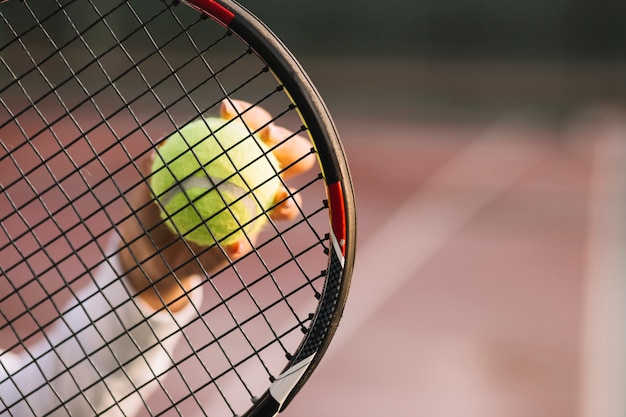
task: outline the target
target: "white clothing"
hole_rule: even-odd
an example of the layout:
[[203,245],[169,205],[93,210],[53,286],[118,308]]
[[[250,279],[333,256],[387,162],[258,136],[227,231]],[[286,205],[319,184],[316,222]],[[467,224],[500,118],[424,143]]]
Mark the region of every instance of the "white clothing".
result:
[[192,301],[182,310],[173,315],[165,310],[156,313],[137,298],[133,298],[121,273],[118,256],[112,256],[98,270],[92,284],[81,290],[43,340],[18,355],[0,351],[0,417],[87,416],[133,416],[141,409],[144,401],[160,385],[159,378],[173,364],[170,355],[180,336],[179,329],[196,316],[196,306],[200,306],[201,290],[191,293]]

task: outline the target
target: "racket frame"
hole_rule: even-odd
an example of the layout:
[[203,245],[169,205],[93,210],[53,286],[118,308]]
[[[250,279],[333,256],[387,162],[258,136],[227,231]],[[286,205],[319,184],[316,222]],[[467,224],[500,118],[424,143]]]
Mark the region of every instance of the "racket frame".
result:
[[304,121],[317,154],[326,187],[331,228],[329,258],[326,274],[327,278],[320,300],[320,306],[304,339],[293,358],[267,391],[244,416],[248,417],[258,417],[273,416],[285,409],[309,378],[323,357],[335,333],[343,313],[348,294],[355,256],[356,230],[355,202],[349,170],[337,130],[328,109],[314,85],[296,58],[285,45],[262,21],[241,5],[231,0],[182,0],[188,5],[217,22],[229,30],[243,42],[260,58],[283,86]]

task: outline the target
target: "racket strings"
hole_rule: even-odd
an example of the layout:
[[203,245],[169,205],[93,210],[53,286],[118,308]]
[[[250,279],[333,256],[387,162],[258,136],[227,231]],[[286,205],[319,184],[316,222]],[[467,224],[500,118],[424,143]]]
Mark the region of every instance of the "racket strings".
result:
[[[72,340],[75,334],[79,333],[92,328],[92,324],[90,323],[80,328],[76,328],[74,333],[53,343],[48,339],[46,333],[42,333],[43,337],[49,342],[50,348],[33,357],[34,361],[27,364],[24,368],[16,370],[14,376],[25,370],[26,366],[36,365],[39,360],[50,354],[57,355],[55,345],[58,347]],[[98,331],[97,326],[93,328],[103,340],[107,340],[107,343],[90,352],[83,351],[84,360],[91,362],[91,361],[90,357],[98,353],[103,350],[110,350],[110,345],[114,343],[121,338],[131,335],[133,330],[142,324],[138,323],[133,326],[130,326],[126,329],[128,333],[121,333],[111,338],[106,338]],[[23,393],[25,397],[38,391],[44,387],[48,387],[49,383],[62,376],[68,375],[72,378],[71,370],[82,365],[82,360],[71,364],[62,364],[65,366],[58,373],[49,375],[47,381],[38,386],[33,386],[31,391]],[[58,320],[65,321],[64,316],[77,309],[85,309],[81,304],[76,304],[69,309],[63,310],[57,309],[58,318],[46,324],[41,324],[39,328],[43,329]],[[121,307],[112,304],[108,299],[104,298],[105,302],[107,302],[110,310],[100,316],[93,315],[92,321],[96,322],[103,319],[110,314],[117,315],[116,308]],[[136,359],[142,356],[141,353],[135,356],[131,356],[127,361],[119,363],[119,367],[107,374],[100,375],[101,380],[120,370],[124,373],[123,367],[129,364]],[[106,290],[106,287],[99,287],[97,291],[89,295],[82,297],[85,302]],[[80,389],[87,390],[96,385],[99,381],[95,381],[89,385],[82,385]],[[3,316],[11,327],[16,318],[9,318],[3,312]],[[148,348],[156,347],[173,335],[169,335],[158,342]],[[81,395],[79,392],[72,397],[64,398],[67,402]],[[36,335],[32,335],[24,337],[24,341],[19,343],[24,347],[24,343],[31,337]],[[133,303],[131,294],[128,294],[129,298],[127,303]],[[9,351],[17,347],[18,346],[11,346]],[[98,368],[92,363],[91,363],[94,370]],[[63,362],[63,359],[59,357],[59,361]],[[133,343],[138,347],[137,342]],[[19,292],[15,292],[19,297]],[[26,306],[26,301],[22,300]],[[111,282],[108,286],[113,285]],[[8,407],[12,406],[9,403]]]
[[[76,110],[74,109],[68,109],[67,107],[65,108],[66,114],[70,117],[72,117],[72,110]],[[81,136],[77,137],[75,140],[77,141],[81,139],[81,137],[90,132],[81,132]],[[33,173],[32,170],[31,172],[21,173],[21,177],[23,178],[28,175]],[[107,119],[103,114],[102,114],[100,114],[100,119],[104,121],[105,124]],[[77,172],[81,172],[81,169],[85,167],[84,166],[82,167],[76,167],[75,171]],[[59,178],[58,177],[57,182],[62,182],[62,181],[67,178]],[[48,191],[54,187],[54,183],[49,190],[43,190],[42,194]],[[87,165],[93,161],[91,160],[87,160],[89,161],[86,161],[85,165]],[[94,57],[94,62],[96,62],[100,58],[98,57]],[[49,213],[51,217],[59,213]],[[60,147],[59,154],[63,152],[63,148]],[[126,103],[126,105],[121,108],[125,108],[128,107],[128,103]],[[114,80],[109,79],[113,85],[114,81]],[[69,176],[73,174],[73,172],[71,172],[67,175]],[[24,147],[27,143],[31,143],[29,142],[24,142]],[[54,157],[58,154],[54,154],[50,157]],[[65,207],[60,207],[59,211],[63,209]],[[98,155],[98,154],[94,152],[97,159]],[[38,134],[35,134],[34,137],[38,137]],[[6,187],[9,187],[14,184],[10,184]],[[72,142],[68,143],[71,147],[72,143]],[[23,208],[24,207],[19,207],[18,210]],[[27,205],[31,202],[26,202]],[[37,170],[37,167],[33,168]],[[50,130],[52,129],[50,126]],[[15,120],[15,118],[12,119]],[[88,140],[87,143],[89,143]],[[122,139],[124,138],[119,138]]]
[[[219,344],[220,340],[235,331],[239,331],[245,334],[244,326],[261,317],[274,335],[271,341],[262,346],[253,346],[251,341],[246,336],[246,341],[252,348],[252,354],[244,358],[240,363],[231,364],[234,370],[239,365],[255,356],[263,363],[259,355],[262,351],[277,342],[282,349],[286,358],[291,358],[291,350],[281,342],[285,335],[297,329],[306,331],[306,323],[310,321],[312,317],[308,315],[304,318],[300,317],[288,300],[291,297],[301,293],[306,287],[313,287],[316,282],[323,278],[323,274],[312,277],[306,276],[305,282],[287,293],[282,290],[278,282],[273,275],[286,265],[291,264],[297,264],[302,274],[306,274],[304,268],[299,265],[298,258],[317,248],[318,244],[303,249],[301,253],[291,253],[291,259],[287,260],[271,269],[265,264],[266,273],[257,277],[253,282],[245,283],[243,277],[238,274],[242,287],[229,296],[220,295],[221,303],[201,313],[199,320],[208,315],[214,310],[226,306],[230,316],[236,321],[236,326],[219,335],[215,334],[213,339],[201,348],[201,350],[215,343]],[[270,321],[265,315],[275,307],[284,303],[294,317],[296,325],[286,330],[284,334],[278,334],[271,326]],[[255,298],[253,291],[254,287],[260,283],[266,284],[271,281],[280,295],[271,303],[264,307]],[[234,312],[228,307],[239,297],[244,295],[249,298],[255,303],[256,311],[247,317],[237,319]],[[248,256],[258,255],[262,262],[262,256],[258,254],[271,240],[254,248]],[[271,381],[274,376],[268,367],[264,366]],[[319,292],[314,291],[314,297],[319,297]],[[273,237],[278,240],[281,237]],[[207,328],[212,327],[207,324]]]
[[[60,371],[58,374],[50,376],[49,381],[52,382],[57,378],[64,376],[66,372],[82,365],[80,361],[71,365],[65,365],[65,369]],[[109,344],[116,342],[120,338],[127,335],[123,333],[108,340],[108,344],[103,345],[98,349],[90,353],[91,355],[96,354],[100,351],[106,349],[110,349]],[[127,361],[119,363],[120,369],[122,369],[143,355],[140,354],[130,357]],[[32,387],[32,391],[24,393],[25,397],[38,391],[49,384],[45,383],[41,385]],[[158,374],[154,375],[155,379],[161,377],[171,371],[178,371],[175,364],[172,367]],[[108,313],[99,317],[94,317],[94,321],[102,320],[108,314],[115,314],[115,306],[110,305],[112,313]],[[148,350],[159,345],[174,335],[168,335],[160,341],[148,347]],[[94,381],[92,384],[80,386],[82,390],[87,390],[97,385],[100,381]],[[55,352],[51,349],[42,353],[40,356],[34,358],[35,360],[40,359],[46,355]],[[62,339],[56,344],[61,345],[69,341],[74,336],[69,336],[65,339]],[[69,401],[80,396],[80,393],[76,393],[75,395],[64,399],[65,401]],[[120,402],[133,395],[132,391],[125,396],[118,398]],[[105,374],[101,374],[101,379],[107,378],[118,370]],[[89,324],[84,327],[76,330],[77,334],[91,327]],[[130,327],[126,329],[130,334],[140,324]],[[137,391],[149,384],[148,383],[137,387]],[[90,296],[84,298],[87,300],[98,293],[95,293]],[[83,308],[80,304],[73,308]],[[64,313],[65,315],[72,310],[67,310]],[[12,321],[5,317],[10,324]],[[85,354],[85,358],[89,358],[89,355]],[[99,290],[101,291],[107,288],[105,287]],[[63,407],[60,404],[57,408]],[[60,318],[62,316],[59,310]],[[6,406],[10,407],[11,403]],[[55,411],[56,409],[51,410],[51,412]],[[107,409],[100,411],[105,412]],[[209,371],[205,368],[207,372]],[[114,407],[115,405],[110,406]]]
[[[28,106],[21,111],[11,115],[13,120],[20,116],[29,109],[33,108],[37,111],[37,106],[49,95],[54,94],[55,90],[66,84],[74,81],[93,64],[97,65],[106,76],[106,82],[102,86],[91,93],[87,92],[86,88],[82,88],[86,94],[86,98],[70,108],[65,108],[65,113],[60,116],[59,119],[48,121],[42,130],[31,135],[31,139],[35,138],[65,117],[70,116],[88,101],[92,101],[95,106],[97,106],[93,99],[104,91],[112,88],[118,91],[115,87],[116,83],[122,81],[131,71],[137,71],[143,79],[147,87],[139,94],[134,97],[130,100],[125,100],[121,93],[118,92],[118,96],[122,101],[122,105],[109,115],[99,114],[99,123],[93,126],[91,129],[81,133],[75,140],[78,141],[85,135],[98,128],[100,124],[105,124],[108,120],[124,110],[131,110],[134,103],[138,101],[145,95],[150,95],[155,96],[153,90],[180,71],[197,58],[194,56],[187,61],[174,68],[170,67],[166,58],[162,54],[158,48],[162,48],[163,46],[154,45],[155,49],[150,51],[149,53],[138,60],[134,60],[130,54],[122,47],[123,43],[127,41],[136,33],[145,28],[146,23],[142,23],[140,27],[122,39],[118,39],[110,28],[111,34],[116,40],[110,48],[98,55],[91,52],[92,60],[84,64],[81,68],[74,70],[68,66],[70,72],[70,76],[56,84],[56,87],[50,85],[51,89],[45,91],[43,96],[35,100],[31,100]],[[123,51],[127,59],[131,61],[132,65],[118,75],[114,77],[109,76],[100,62],[104,57],[114,49],[119,49]],[[150,84],[144,75],[140,72],[140,66],[159,53],[165,65],[168,65],[170,72],[161,78]],[[216,45],[230,34],[226,33],[201,51],[197,51],[199,55],[205,53]],[[201,85],[197,85],[173,101],[168,107],[175,105],[179,101],[185,98]],[[32,61],[33,67],[31,71],[40,71],[41,65],[50,58],[47,58],[39,63]],[[186,28],[182,28],[181,31],[165,42],[165,45],[185,33]],[[88,46],[83,39],[81,32],[71,41],[80,40],[86,46]],[[21,76],[12,75],[16,83],[27,75],[30,71]],[[54,56],[61,51],[57,49],[50,56]],[[241,58],[235,58],[229,65]],[[213,77],[207,77],[204,82],[209,80]],[[223,71],[228,67],[226,66],[219,71]],[[13,84],[11,83],[4,88],[8,88]],[[118,138],[122,140],[126,138],[122,136]],[[162,106],[167,111],[168,106]],[[140,121],[135,121],[141,126]],[[150,118],[145,122],[151,122]],[[217,99],[215,105],[220,101]],[[12,122],[8,119],[6,123]],[[69,142],[70,145],[74,142]]]
[[[290,119],[295,109],[286,99],[282,85],[270,79],[269,68],[226,30],[214,31],[214,39],[200,41],[193,33],[208,23],[196,14],[181,19],[171,8],[141,10],[132,2],[109,3],[92,1],[56,3],[59,8],[25,29],[10,27],[15,36],[0,51],[0,70],[11,75],[0,83],[0,167],[9,174],[0,179],[3,193],[0,197],[0,273],[8,279],[8,294],[2,289],[0,302],[22,305],[15,314],[4,316],[0,331],[20,335],[10,338],[8,350],[27,349],[26,343],[42,337],[62,317],[82,308],[80,304],[68,307],[66,301],[78,298],[76,290],[96,275],[118,249],[106,251],[106,242],[122,222],[133,218],[127,194],[145,184],[136,161],[152,152],[153,140],[200,115],[214,110],[223,99],[234,94],[251,94],[253,103],[271,108],[277,124]],[[155,382],[162,398],[155,404],[139,395],[150,415],[182,415],[187,408],[200,408],[209,401],[222,403],[232,416],[242,412],[241,396],[253,400],[281,371],[286,361],[275,361],[277,354],[289,361],[313,320],[312,312],[324,284],[324,273],[307,265],[326,250],[328,237],[319,233],[320,223],[327,223],[327,207],[314,205],[310,210],[299,207],[301,218],[284,226],[270,222],[271,233],[245,257],[231,264],[197,287],[212,294],[210,300],[195,308],[196,317],[181,327],[179,352],[170,354],[171,365],[163,370],[150,369],[153,378],[101,409],[80,391],[66,397],[50,414],[66,407],[66,403],[82,397],[97,412],[123,408],[118,405]],[[115,336],[98,335],[105,343],[86,356],[113,350],[109,347],[136,329],[132,326]],[[324,187],[320,176],[299,183],[293,193],[314,194]],[[61,380],[87,362],[94,370],[96,365],[90,359],[66,364],[50,380]],[[81,3],[92,6],[84,21],[76,20],[77,12],[68,9]],[[27,38],[48,37],[47,47],[33,52]],[[35,357],[35,362],[71,341],[70,335]],[[123,12],[133,23],[120,31],[113,21]],[[67,22],[62,36],[51,32],[50,25],[58,23],[61,15]],[[162,347],[177,334],[169,334],[148,345],[148,349]],[[112,374],[112,370],[80,388],[87,392]],[[121,369],[142,358],[141,352],[118,362]],[[111,283],[95,288],[94,293],[82,297],[85,302],[107,290]],[[54,386],[43,384],[24,394],[24,398]],[[27,57],[14,65],[4,52]],[[37,299],[19,295],[39,286]],[[252,381],[248,375],[250,367],[262,370]],[[42,14],[25,4],[34,21]],[[171,26],[167,33],[160,30],[166,17]],[[140,39],[147,41],[147,49],[134,48]],[[300,242],[288,237],[303,233],[308,236]],[[235,41],[239,45],[236,51],[223,52]],[[94,44],[91,32],[99,34],[102,42]],[[106,319],[107,314],[92,316],[93,322]],[[93,324],[87,323],[75,331],[88,331]],[[161,382],[165,375],[179,384]],[[19,322],[32,322],[25,331]],[[134,304],[133,294],[123,304]],[[109,305],[113,315],[120,305]],[[191,368],[206,377],[189,374]]]
[[[20,83],[36,72],[38,76],[47,83],[47,87],[37,92],[43,95],[30,101],[29,106],[12,116],[16,117],[31,108],[37,111],[40,104],[51,95],[56,95],[63,106],[63,101],[58,95],[58,91],[65,85],[76,82],[83,88],[83,92],[87,94],[86,101],[92,98],[81,82],[79,75],[96,62],[98,59],[83,38],[84,33],[79,32],[71,19],[67,16],[66,9],[72,3],[68,3],[64,7],[60,7],[52,14],[43,19],[38,19],[34,12],[27,6],[35,22],[33,26],[22,33],[14,33],[15,41],[19,43],[23,52],[30,58],[31,66],[26,72],[14,77],[14,82],[7,85],[0,93],[9,88],[15,83]],[[76,34],[59,46],[44,25],[50,18],[61,14],[65,16],[63,28],[71,27]],[[49,54],[38,60],[33,57],[28,46],[21,40],[34,30],[39,30],[39,34],[43,36],[48,46]],[[76,41],[80,42],[92,56],[92,60],[75,69],[65,57],[64,53],[72,54],[72,46]],[[55,58],[60,58],[68,75],[54,82],[50,81],[44,69],[48,65],[55,65]],[[61,117],[71,116],[71,112],[84,103],[84,101],[73,108],[66,108]],[[86,28],[85,31],[100,23],[99,19]],[[52,125],[55,121],[44,121],[46,127]],[[25,95],[30,98],[28,92],[23,89]],[[111,45],[109,51],[118,47]],[[108,87],[105,82],[104,86]]]

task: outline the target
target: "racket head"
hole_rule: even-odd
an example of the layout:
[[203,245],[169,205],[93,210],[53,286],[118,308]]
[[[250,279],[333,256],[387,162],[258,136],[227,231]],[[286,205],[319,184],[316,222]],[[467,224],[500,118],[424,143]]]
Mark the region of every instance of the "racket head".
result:
[[291,52],[259,19],[234,1],[191,0],[184,3],[91,1],[84,3],[72,1],[41,5],[12,1],[0,5],[3,24],[0,52],[0,165],[2,192],[0,199],[0,269],[4,287],[0,299],[4,322],[1,329],[7,351],[20,351],[46,334],[71,300],[106,261],[108,240],[120,236],[119,225],[130,216],[128,195],[147,184],[139,165],[162,139],[199,116],[215,114],[224,100],[243,99],[274,114],[272,122],[309,136],[319,166],[288,184],[305,200],[297,220],[285,223],[273,222],[254,244],[252,252],[212,275],[200,285],[205,297],[196,318],[181,330],[185,337],[160,389],[162,404],[147,406],[150,415],[174,415],[199,408],[211,415],[269,416],[285,408],[309,378],[326,351],[338,325],[347,298],[354,261],[356,236],[355,200],[346,158],[332,118],[317,90]]

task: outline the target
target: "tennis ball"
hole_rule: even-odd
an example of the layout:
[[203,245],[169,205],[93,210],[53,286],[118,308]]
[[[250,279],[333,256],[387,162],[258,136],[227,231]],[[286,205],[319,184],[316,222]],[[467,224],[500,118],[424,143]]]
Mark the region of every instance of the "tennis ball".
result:
[[159,144],[152,166],[152,174],[148,183],[161,209],[161,216],[169,228],[189,241],[204,246],[210,246],[216,243],[227,245],[243,238],[245,233],[257,233],[268,219],[262,214],[272,206],[281,182],[277,174],[279,167],[278,161],[262,141],[250,133],[249,129],[239,118],[229,121],[219,118],[202,118],[191,122]]

